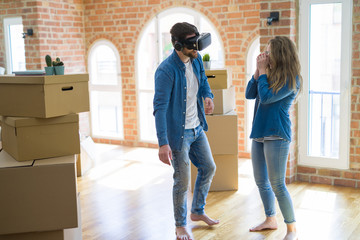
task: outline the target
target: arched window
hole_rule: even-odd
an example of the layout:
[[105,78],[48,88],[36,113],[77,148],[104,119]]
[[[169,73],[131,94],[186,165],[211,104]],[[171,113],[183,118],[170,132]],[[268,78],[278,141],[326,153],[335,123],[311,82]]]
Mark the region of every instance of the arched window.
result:
[[[254,73],[255,73],[256,67],[256,57],[259,55],[260,51],[260,40],[258,36],[253,42],[250,47],[248,51],[247,58],[247,66],[246,73],[247,81],[249,81]],[[251,132],[254,110],[255,100],[247,100],[246,103],[246,150],[247,152],[251,152],[251,141],[249,137]]]
[[161,62],[172,53],[173,49],[170,34],[170,30],[173,25],[178,22],[188,22],[197,26],[200,33],[205,32],[211,32],[212,44],[207,48],[200,52],[201,56],[208,52],[211,57],[211,68],[224,68],[224,55],[223,46],[219,35],[209,20],[198,12],[187,8],[178,7],[166,10],[158,14],[147,26],[143,32],[137,50],[137,59],[138,103],[139,116],[140,134],[140,140],[155,143],[157,142],[154,117],[153,116],[154,76],[156,69]]
[[120,58],[116,47],[110,42],[106,40],[99,40],[91,48],[88,59],[88,70],[90,78],[90,82],[89,86],[90,94],[91,130],[93,137],[104,138],[123,139],[123,125],[122,102],[122,90],[120,72]]

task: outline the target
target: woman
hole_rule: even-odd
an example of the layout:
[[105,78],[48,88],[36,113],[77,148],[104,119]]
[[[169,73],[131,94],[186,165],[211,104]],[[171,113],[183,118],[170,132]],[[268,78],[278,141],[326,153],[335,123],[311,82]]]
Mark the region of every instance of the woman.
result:
[[266,52],[260,54],[257,58],[257,68],[255,73],[247,85],[246,94],[246,99],[256,99],[255,106],[253,124],[250,138],[253,138],[251,152],[254,176],[264,206],[266,217],[265,221],[259,225],[249,230],[252,231],[273,230],[277,229],[275,201],[276,197],[287,227],[287,233],[284,239],[287,240],[297,239],[295,221],[294,210],[291,198],[285,184],[286,169],[290,143],[291,141],[291,123],[288,111],[301,88],[302,84],[302,79],[300,73],[300,65],[295,45],[289,38],[278,36],[269,41]]

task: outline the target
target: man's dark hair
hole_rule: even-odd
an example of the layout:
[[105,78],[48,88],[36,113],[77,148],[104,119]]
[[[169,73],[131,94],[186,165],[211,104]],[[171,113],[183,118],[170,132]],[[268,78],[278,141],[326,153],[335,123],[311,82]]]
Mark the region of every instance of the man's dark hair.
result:
[[183,42],[187,36],[198,32],[197,28],[193,25],[189,23],[185,22],[181,22],[183,23],[177,23],[174,25],[173,26],[170,31],[172,44],[174,45],[176,41]]

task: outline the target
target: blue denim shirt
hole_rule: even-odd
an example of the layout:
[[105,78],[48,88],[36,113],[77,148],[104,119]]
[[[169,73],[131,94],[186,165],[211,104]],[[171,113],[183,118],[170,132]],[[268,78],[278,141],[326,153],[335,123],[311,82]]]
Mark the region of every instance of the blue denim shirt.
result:
[[288,111],[300,88],[300,83],[297,76],[297,91],[295,92],[289,88],[288,82],[275,94],[272,89],[269,89],[268,79],[266,74],[262,74],[256,81],[252,75],[252,77],[247,86],[245,95],[246,99],[256,99],[254,113],[253,124],[250,138],[256,139],[257,138],[262,138],[268,136],[278,136],[290,142],[291,140],[291,122]]
[[[175,49],[172,54],[160,64],[155,73],[155,91],[153,105],[158,142],[159,146],[169,144],[171,149],[179,151],[181,150],[184,135],[186,112],[187,84],[185,74],[186,69],[185,65],[178,56]],[[199,82],[199,87],[197,95],[197,102],[198,116],[202,127],[206,132],[208,127],[206,122],[203,101],[207,97],[213,99],[213,95],[209,86],[203,65],[201,56],[198,52],[198,57],[192,61],[193,70]]]

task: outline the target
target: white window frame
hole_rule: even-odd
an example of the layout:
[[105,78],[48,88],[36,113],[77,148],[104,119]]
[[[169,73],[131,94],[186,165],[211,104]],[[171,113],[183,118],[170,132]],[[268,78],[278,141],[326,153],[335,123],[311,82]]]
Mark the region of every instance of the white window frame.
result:
[[[91,73],[90,69],[91,67],[91,60],[93,56],[94,52],[93,50],[97,47],[103,45],[105,45],[112,49],[115,55],[117,64],[116,65],[118,76],[117,80],[118,80],[116,85],[108,85],[92,84],[91,79],[92,75],[89,75],[90,79],[89,83],[90,101],[91,104],[91,92],[93,91],[97,91],[102,92],[100,91],[109,92],[120,92],[121,94],[121,103],[120,101],[121,108],[123,108],[122,97],[123,99],[122,89],[121,72],[121,68],[120,64],[121,62],[119,53],[115,45],[109,41],[104,39],[96,41],[89,50],[88,63],[88,72]],[[90,113],[90,128],[91,136],[97,138],[101,138],[119,140],[124,140],[124,129],[123,112],[122,110],[121,118],[122,122],[121,131],[120,135],[116,136],[117,137],[111,136],[98,134],[94,134],[92,127],[92,118]],[[92,106],[92,104],[89,105]]]
[[[299,101],[299,111],[298,115],[299,119],[299,165],[341,169],[349,169],[350,127],[350,109],[351,103],[350,99],[351,87],[351,60],[352,38],[352,1],[346,0],[300,0],[299,20],[300,24],[299,52],[302,69],[303,85],[303,91]],[[309,103],[308,99],[309,87],[309,36],[310,24],[309,20],[310,14],[310,4],[326,4],[328,3],[342,3],[341,56],[341,70],[340,77],[341,81],[340,86],[340,116],[339,149],[339,158],[334,158],[318,157],[308,156],[307,150],[308,142],[308,109]]]
[[9,26],[12,25],[16,25],[23,24],[22,21],[22,17],[13,17],[9,18],[4,18],[4,23],[3,21],[4,29],[5,47],[6,65],[6,72],[7,74],[11,74],[13,70],[12,61],[11,50],[10,39]]
[[[252,76],[255,72],[256,68],[256,58],[257,56],[260,52],[260,37],[257,37],[251,44],[248,50],[246,65],[247,63],[246,70],[246,78],[248,83],[251,80]],[[246,100],[246,126],[245,131],[246,135],[245,148],[246,152],[251,152],[251,140],[249,137],[251,132],[254,110],[255,100]]]

